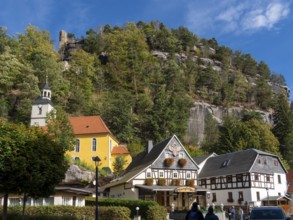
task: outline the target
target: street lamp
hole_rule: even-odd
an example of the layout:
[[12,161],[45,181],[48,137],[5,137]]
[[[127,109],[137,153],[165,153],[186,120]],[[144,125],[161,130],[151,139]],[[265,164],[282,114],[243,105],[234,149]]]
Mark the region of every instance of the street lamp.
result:
[[98,220],[98,166],[101,160],[98,156],[94,157],[93,158],[94,163],[95,161],[95,166],[96,180],[95,178],[96,184],[95,183],[96,190],[95,188],[96,192],[96,202],[95,206],[96,204],[95,215],[95,220]]
[[136,207],[137,214],[137,218],[138,220],[139,212],[139,207]]

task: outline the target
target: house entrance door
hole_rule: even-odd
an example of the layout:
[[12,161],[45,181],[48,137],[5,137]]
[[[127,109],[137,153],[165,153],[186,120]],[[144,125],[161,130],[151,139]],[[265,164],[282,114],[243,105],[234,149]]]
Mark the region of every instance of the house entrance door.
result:
[[164,206],[165,206],[165,197],[164,192],[160,191],[158,192],[157,193],[157,201],[159,205]]

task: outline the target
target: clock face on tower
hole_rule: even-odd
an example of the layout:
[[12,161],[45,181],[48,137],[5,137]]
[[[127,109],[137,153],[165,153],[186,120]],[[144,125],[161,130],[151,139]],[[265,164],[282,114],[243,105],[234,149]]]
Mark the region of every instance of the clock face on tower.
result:
[[180,147],[176,141],[174,141],[169,145],[169,149],[175,157],[176,156],[177,156],[181,150],[181,145]]

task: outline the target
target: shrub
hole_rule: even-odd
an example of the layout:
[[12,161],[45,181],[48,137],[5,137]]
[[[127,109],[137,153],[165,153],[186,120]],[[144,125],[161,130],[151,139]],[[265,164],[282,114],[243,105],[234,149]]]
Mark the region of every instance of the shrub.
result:
[[148,178],[146,179],[145,180],[145,185],[150,186],[154,185],[153,184],[153,178]]
[[188,161],[184,158],[181,158],[178,160],[178,164],[181,168],[185,166],[187,162]]
[[164,162],[164,166],[169,167],[173,164],[174,160],[174,158],[165,158]]
[[194,179],[187,179],[186,182],[186,186],[194,187],[195,181]]
[[[139,207],[139,213],[145,220],[147,217],[147,212],[150,207],[155,206],[159,206],[157,202],[153,201],[140,200],[134,199],[110,199],[106,198],[108,199],[99,199],[99,205],[102,206],[120,206],[129,208],[131,212],[130,216],[131,216],[132,219],[136,214],[136,207]],[[94,201],[95,198],[92,198],[92,202],[93,206],[95,204]],[[87,200],[86,204],[89,204]]]
[[176,186],[180,186],[180,184],[181,180],[179,179],[172,179],[171,185]]
[[[95,216],[95,207],[93,206],[80,207],[68,206],[27,206],[25,212],[25,220],[75,220],[84,219],[85,216],[87,220],[94,220]],[[125,207],[103,207],[99,206],[99,219],[116,220],[130,220],[130,214],[131,212],[129,208]],[[21,219],[22,207],[20,206],[13,206],[8,208],[9,219]],[[2,211],[0,208],[0,214]]]
[[158,181],[158,185],[163,186],[167,185],[166,184],[166,179],[162,178],[159,178]]
[[147,214],[147,218],[145,219],[150,220],[166,220],[167,218],[167,211],[166,207],[160,206],[152,206],[148,209]]

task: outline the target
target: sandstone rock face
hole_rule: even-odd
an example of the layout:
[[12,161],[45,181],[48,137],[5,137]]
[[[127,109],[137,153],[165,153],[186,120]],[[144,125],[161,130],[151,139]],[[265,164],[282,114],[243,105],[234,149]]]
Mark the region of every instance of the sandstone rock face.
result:
[[65,175],[65,180],[64,178],[63,182],[68,183],[85,182],[92,182],[95,178],[95,173],[85,169],[81,168],[78,166],[74,164],[71,164],[67,171]]
[[[243,117],[243,110],[251,111],[253,110],[246,109],[243,107],[238,107],[226,108],[221,106],[217,106],[202,102],[195,102],[193,107],[190,110],[190,116],[188,122],[187,140],[196,140],[199,147],[202,142],[203,142],[205,127],[205,121],[208,114],[212,114],[211,115],[219,124],[220,125],[221,124],[224,117],[231,114],[235,115],[239,119]],[[272,118],[272,112],[267,112],[256,110],[254,110],[261,114],[265,123],[271,124],[273,123]]]

